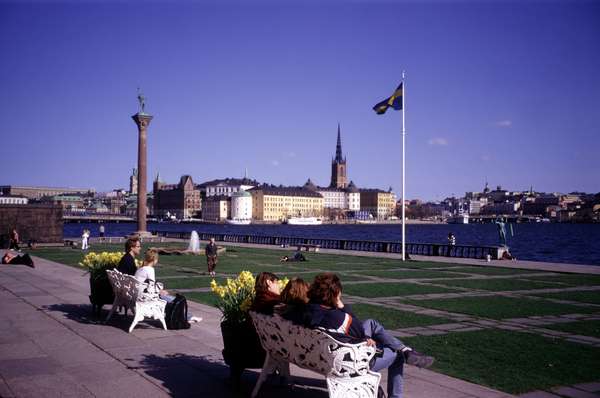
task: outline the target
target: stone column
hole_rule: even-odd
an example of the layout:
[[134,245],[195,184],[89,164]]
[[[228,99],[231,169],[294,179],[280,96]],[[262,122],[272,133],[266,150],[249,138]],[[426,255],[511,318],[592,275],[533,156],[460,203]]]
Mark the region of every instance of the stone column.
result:
[[143,113],[138,113],[132,116],[132,117],[138,127],[138,131],[139,135],[138,140],[138,189],[137,220],[138,224],[137,233],[141,236],[147,236],[151,234],[147,231],[147,224],[146,220],[147,214],[147,140],[147,129],[153,116]]

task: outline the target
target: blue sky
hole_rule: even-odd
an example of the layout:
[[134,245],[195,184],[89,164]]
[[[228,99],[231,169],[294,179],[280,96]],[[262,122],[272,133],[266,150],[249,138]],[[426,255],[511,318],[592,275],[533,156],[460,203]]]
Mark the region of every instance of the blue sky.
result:
[[359,187],[393,188],[400,196],[401,176],[401,111],[377,116],[370,107],[392,93],[406,69],[407,197],[433,200],[482,188],[485,181],[514,190],[533,188],[544,192],[600,191],[598,148],[600,110],[600,3],[573,1],[516,2],[496,1],[466,2],[339,1],[321,2],[197,2],[0,2],[0,134],[4,150],[0,160],[1,184],[93,187],[99,190],[127,187],[129,174],[137,162],[137,130],[130,116],[137,111],[136,89],[139,84],[147,98],[147,111],[155,116],[148,133],[149,181],[159,172],[166,182],[176,182],[182,174],[190,174],[197,183],[215,178],[242,176],[247,167],[250,177],[277,184],[300,185],[310,178],[319,185],[328,185],[338,121],[342,130],[343,151],[348,161],[348,175]]

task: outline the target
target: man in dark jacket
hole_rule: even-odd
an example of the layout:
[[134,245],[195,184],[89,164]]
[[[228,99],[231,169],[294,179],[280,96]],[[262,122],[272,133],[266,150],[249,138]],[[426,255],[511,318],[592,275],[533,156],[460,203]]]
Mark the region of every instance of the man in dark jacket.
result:
[[216,275],[215,270],[217,263],[217,246],[215,242],[214,238],[210,238],[209,242],[205,248],[205,252],[207,260],[207,266],[209,275],[214,276]]
[[420,367],[430,367],[435,359],[416,352],[386,331],[378,321],[371,319],[361,322],[341,300],[342,285],[338,276],[332,273],[318,274],[308,292],[309,302],[304,319],[307,326],[323,329],[334,338],[342,342],[356,344],[364,341],[370,346],[376,346],[379,352],[370,370],[377,371],[388,368],[388,383],[387,389],[389,398],[401,398],[403,387],[403,367],[405,362]]
[[135,261],[135,257],[139,255],[141,250],[141,243],[138,237],[132,237],[127,240],[125,244],[125,250],[126,252],[121,259],[118,265],[117,270],[124,274],[135,275],[137,268]]

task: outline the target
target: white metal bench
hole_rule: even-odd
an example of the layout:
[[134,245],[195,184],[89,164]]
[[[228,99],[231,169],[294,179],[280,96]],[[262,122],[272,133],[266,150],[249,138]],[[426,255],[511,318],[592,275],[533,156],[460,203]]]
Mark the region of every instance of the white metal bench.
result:
[[259,378],[252,393],[252,398],[256,397],[262,384],[269,375],[278,370],[280,375],[289,378],[290,374],[289,363],[293,363],[300,367],[314,371],[325,376],[330,398],[341,398],[345,397],[360,398],[376,398],[381,374],[369,370],[370,361],[375,354],[375,348],[367,346],[366,343],[352,344],[341,343],[321,330],[305,328],[294,324],[277,315],[272,316],[250,312],[251,317],[263,347],[266,352],[266,359]]
[[149,289],[149,293],[144,291],[148,288],[148,283],[142,283],[133,276],[122,273],[115,269],[106,271],[114,292],[115,298],[110,312],[106,320],[107,322],[111,317],[116,309],[122,306],[125,307],[125,314],[127,314],[127,310],[131,309],[134,314],[134,318],[129,329],[130,334],[138,322],[146,318],[150,318],[160,320],[165,330],[167,330],[165,319],[165,311],[166,301],[160,299],[158,293],[153,289]]

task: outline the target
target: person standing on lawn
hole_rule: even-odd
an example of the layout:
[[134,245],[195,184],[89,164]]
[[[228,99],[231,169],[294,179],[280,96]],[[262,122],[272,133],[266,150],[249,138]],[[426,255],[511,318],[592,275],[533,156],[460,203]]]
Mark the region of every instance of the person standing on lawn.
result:
[[214,238],[210,238],[209,242],[205,248],[205,256],[206,254],[208,272],[210,276],[216,276],[215,270],[217,263],[218,259],[217,254],[217,246],[215,242]]

